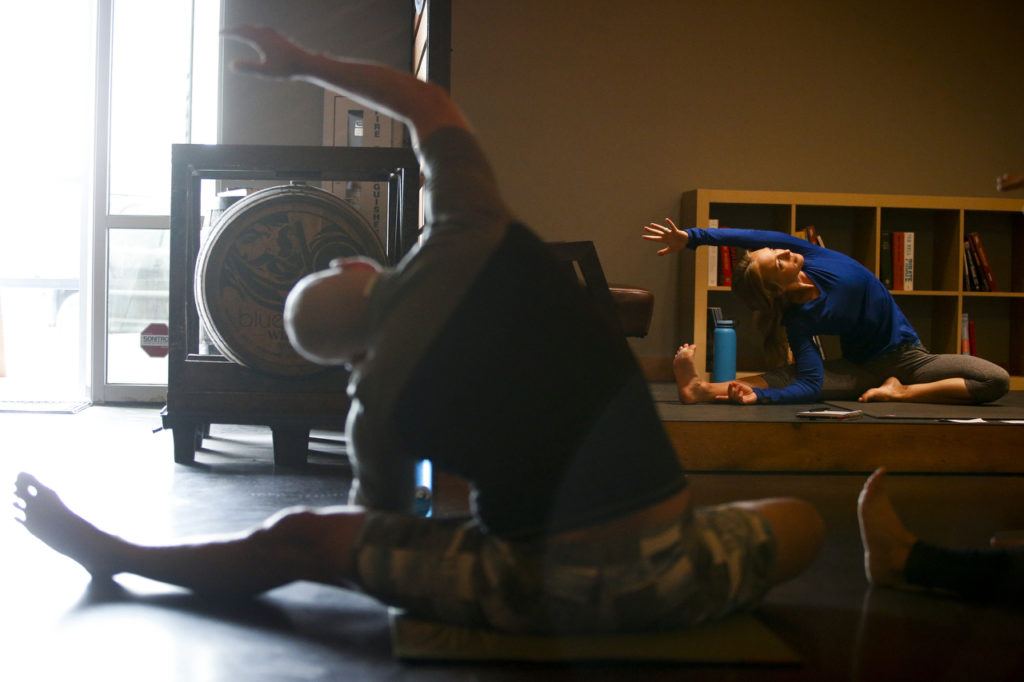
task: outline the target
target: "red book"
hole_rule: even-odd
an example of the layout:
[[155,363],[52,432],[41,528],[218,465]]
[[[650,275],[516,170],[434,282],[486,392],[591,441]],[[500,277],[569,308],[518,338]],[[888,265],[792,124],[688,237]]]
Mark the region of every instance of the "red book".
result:
[[719,257],[720,261],[719,266],[720,278],[719,285],[724,286],[731,286],[732,280],[732,247],[722,245],[719,249]]
[[975,328],[975,322],[972,318],[968,322],[968,331],[969,349],[972,356],[977,356]]
[[904,233],[900,231],[893,231],[891,235],[892,244],[891,251],[893,277],[892,290],[904,290],[903,280],[904,244]]
[[993,274],[990,267],[988,258],[982,240],[981,235],[977,232],[970,232],[969,237],[981,269],[981,273],[987,285],[986,290],[993,292],[997,290]]

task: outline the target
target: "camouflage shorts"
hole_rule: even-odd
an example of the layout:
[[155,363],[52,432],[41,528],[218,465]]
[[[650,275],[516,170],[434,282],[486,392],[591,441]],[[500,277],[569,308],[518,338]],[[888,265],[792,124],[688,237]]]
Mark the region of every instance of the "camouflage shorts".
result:
[[361,588],[368,594],[419,618],[518,632],[592,632],[635,631],[686,627],[755,605],[770,586],[768,580],[775,558],[775,543],[770,528],[760,516],[736,507],[727,505],[699,509],[681,520],[617,542],[578,544],[509,542],[482,531],[475,521],[463,519],[429,519],[370,511],[356,549]]

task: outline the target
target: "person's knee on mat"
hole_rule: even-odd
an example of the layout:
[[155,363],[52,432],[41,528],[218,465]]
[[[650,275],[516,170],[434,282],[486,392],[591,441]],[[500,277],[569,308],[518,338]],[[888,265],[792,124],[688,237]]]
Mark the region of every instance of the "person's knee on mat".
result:
[[998,400],[1007,394],[1010,389],[1009,373],[1003,368],[997,366],[983,379],[966,379],[967,390],[977,403],[986,403]]
[[736,505],[758,514],[766,520],[774,535],[776,546],[776,555],[773,569],[770,579],[774,585],[794,578],[804,571],[815,559],[824,540],[825,528],[824,520],[814,506],[803,500],[795,498],[769,498],[760,500],[739,502]]

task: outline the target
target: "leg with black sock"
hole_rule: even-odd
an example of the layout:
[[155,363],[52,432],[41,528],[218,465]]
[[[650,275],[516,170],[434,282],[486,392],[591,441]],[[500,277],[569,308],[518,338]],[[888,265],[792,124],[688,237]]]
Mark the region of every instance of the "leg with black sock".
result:
[[947,591],[973,599],[1007,602],[1019,605],[1024,604],[1024,548],[951,549],[917,541],[908,556],[904,570],[904,579],[907,584],[932,589]]

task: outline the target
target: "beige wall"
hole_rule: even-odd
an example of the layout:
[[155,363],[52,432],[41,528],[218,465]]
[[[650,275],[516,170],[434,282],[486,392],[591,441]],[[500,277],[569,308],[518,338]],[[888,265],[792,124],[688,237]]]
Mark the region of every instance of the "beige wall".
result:
[[678,287],[678,260],[657,258],[639,238],[642,223],[678,214],[680,193],[696,187],[946,195],[994,195],[994,177],[1005,170],[1024,170],[1024,2],[958,2],[959,9],[932,2],[738,1],[622,0],[453,0],[452,92],[475,125],[494,163],[508,202],[547,239],[594,239],[609,279],[649,287],[657,297],[651,336],[634,344],[640,356],[668,356],[676,347],[676,305],[689,292]]

